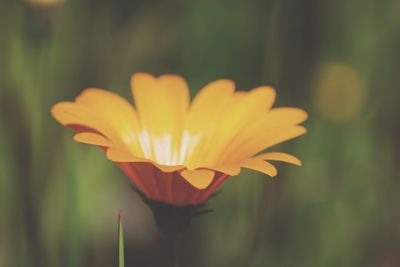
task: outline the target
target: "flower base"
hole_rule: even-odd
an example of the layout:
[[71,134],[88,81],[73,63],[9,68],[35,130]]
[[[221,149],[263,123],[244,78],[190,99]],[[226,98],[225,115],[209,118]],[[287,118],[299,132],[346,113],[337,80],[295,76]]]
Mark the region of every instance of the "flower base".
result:
[[161,233],[168,237],[178,235],[186,230],[189,226],[192,220],[196,217],[203,214],[208,213],[213,211],[206,208],[208,203],[206,202],[197,205],[177,206],[173,205],[160,201],[153,200],[144,195],[140,190],[133,186],[132,187],[138,194],[141,198],[150,208],[153,213],[155,222],[157,226]]

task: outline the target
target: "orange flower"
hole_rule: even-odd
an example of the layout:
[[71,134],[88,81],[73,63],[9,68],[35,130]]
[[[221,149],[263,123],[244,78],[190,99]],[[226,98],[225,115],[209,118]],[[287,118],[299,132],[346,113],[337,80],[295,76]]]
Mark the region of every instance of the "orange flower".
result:
[[261,153],[266,149],[277,144],[304,134],[307,130],[299,124],[306,120],[307,114],[303,110],[295,108],[271,108],[275,99],[275,91],[271,87],[261,86],[247,92],[235,92],[234,82],[225,79],[215,81],[205,86],[190,104],[188,87],[184,79],[176,75],[163,75],[157,78],[143,72],[132,75],[131,83],[136,109],[125,99],[111,92],[101,89],[90,88],[85,90],[72,102],[60,102],[52,108],[52,115],[61,123],[77,132],[73,139],[79,142],[99,146],[106,151],[107,158],[116,163],[148,198],[177,206],[196,205],[205,202],[220,186],[228,177],[238,175],[243,167],[252,169],[274,177],[278,171],[269,161],[282,161],[298,165],[302,163],[295,157],[286,153],[274,152]]

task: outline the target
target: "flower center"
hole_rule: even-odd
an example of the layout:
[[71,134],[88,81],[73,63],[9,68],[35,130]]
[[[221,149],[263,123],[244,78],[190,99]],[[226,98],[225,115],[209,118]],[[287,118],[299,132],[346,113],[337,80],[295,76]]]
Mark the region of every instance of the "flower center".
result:
[[143,128],[138,134],[139,143],[145,158],[153,160],[160,164],[173,166],[174,165],[183,165],[188,160],[189,156],[200,141],[200,135],[194,135],[185,130],[179,139],[173,137],[172,133],[168,132],[158,135],[154,134],[150,134],[146,128]]

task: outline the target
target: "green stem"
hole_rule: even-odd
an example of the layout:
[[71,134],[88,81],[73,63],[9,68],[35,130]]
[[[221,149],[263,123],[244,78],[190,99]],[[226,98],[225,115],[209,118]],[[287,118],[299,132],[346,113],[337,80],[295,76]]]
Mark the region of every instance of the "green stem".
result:
[[166,235],[168,250],[168,256],[170,264],[171,267],[179,267],[178,258],[178,239],[179,239],[177,234],[172,234],[167,236]]

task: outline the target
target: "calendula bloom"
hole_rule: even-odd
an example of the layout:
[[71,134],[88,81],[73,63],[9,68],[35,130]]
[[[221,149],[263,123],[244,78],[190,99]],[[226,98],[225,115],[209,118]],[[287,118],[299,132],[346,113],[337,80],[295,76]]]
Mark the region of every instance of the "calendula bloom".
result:
[[275,98],[275,91],[272,87],[261,86],[246,92],[235,92],[234,81],[223,79],[215,81],[205,86],[190,103],[188,87],[184,79],[176,75],[163,75],[157,78],[143,72],[132,75],[131,84],[135,107],[119,95],[102,89],[92,88],[86,89],[72,102],[61,102],[52,107],[52,114],[59,122],[75,131],[74,141],[99,146],[105,151],[108,159],[116,163],[131,179],[147,198],[177,206],[197,205],[206,201],[221,185],[228,177],[238,175],[242,168],[253,169],[272,177],[277,174],[277,169],[268,161],[281,161],[297,165],[302,163],[294,156],[279,152],[265,152],[265,150],[277,144],[304,134],[307,130],[299,124],[306,120],[307,114],[303,110],[295,108],[272,108]]

